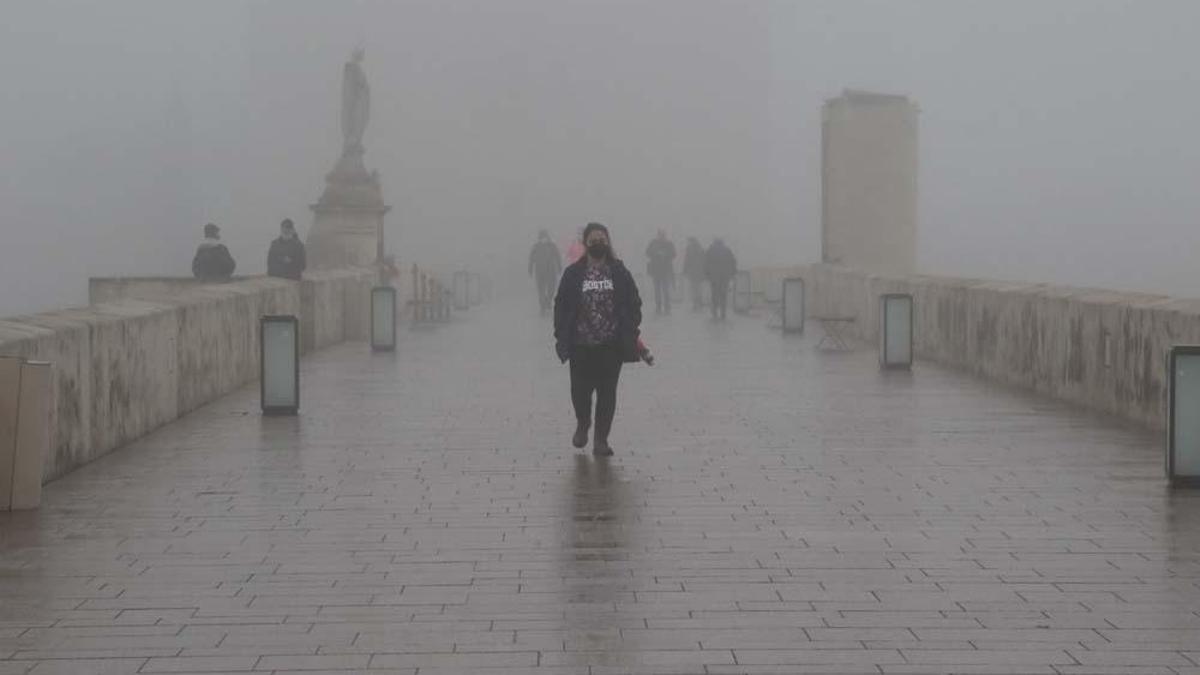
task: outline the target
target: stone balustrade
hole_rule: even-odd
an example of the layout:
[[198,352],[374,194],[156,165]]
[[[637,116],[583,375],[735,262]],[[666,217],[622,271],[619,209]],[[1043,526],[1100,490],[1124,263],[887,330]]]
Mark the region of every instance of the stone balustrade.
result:
[[1166,428],[1167,380],[1166,357],[1173,344],[1200,344],[1200,300],[1044,284],[921,276],[899,277],[877,276],[841,266],[815,265],[784,270],[756,270],[755,279],[759,285],[776,284],[785,276],[802,276],[806,281],[808,314],[855,316],[857,320],[850,329],[855,337],[872,342],[878,339],[879,297],[885,293],[905,293],[914,296],[916,357],[965,370],[1003,384],[1019,386],[1156,430]]
[[267,278],[244,278],[221,284],[204,284],[188,279],[141,278],[95,279],[90,283],[90,306],[0,320],[0,354],[52,362],[54,370],[54,404],[51,416],[50,453],[45,462],[44,479],[51,480],[128,443],[193,410],[257,379],[259,371],[258,322],[263,314],[293,314],[300,318],[302,349],[304,353],[346,340],[366,339],[369,319],[369,290],[378,280],[375,269],[352,268],[312,272],[299,282]]

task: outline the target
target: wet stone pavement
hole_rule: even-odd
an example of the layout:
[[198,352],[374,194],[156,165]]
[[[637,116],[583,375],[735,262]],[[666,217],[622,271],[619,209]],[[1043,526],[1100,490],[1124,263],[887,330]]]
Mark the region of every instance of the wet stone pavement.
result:
[[722,325],[686,312],[647,321],[646,334],[660,364],[626,368],[613,442],[617,455],[606,462],[572,449],[566,368],[554,361],[546,323],[528,303],[484,307],[437,330],[406,331],[396,355],[371,355],[363,345],[341,345],[303,364],[303,411],[296,419],[264,419],[257,413],[257,388],[242,390],[49,486],[39,513],[0,514],[0,673],[466,673],[572,675],[619,673],[1200,673],[1200,499],[1164,488],[1159,436],[924,364],[911,374],[879,372],[873,352],[825,353],[814,350],[816,326],[802,339],[785,338],[758,319],[736,318]]

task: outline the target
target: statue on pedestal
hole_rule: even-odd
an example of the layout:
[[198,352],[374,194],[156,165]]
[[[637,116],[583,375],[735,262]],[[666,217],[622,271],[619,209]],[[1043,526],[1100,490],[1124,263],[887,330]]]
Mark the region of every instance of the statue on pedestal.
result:
[[383,201],[378,172],[365,168],[363,138],[369,120],[370,90],[362,64],[366,50],[358,47],[344,66],[343,71],[340,121],[343,140],[342,154],[334,168],[326,177],[326,186],[318,202],[312,207],[315,217],[314,226],[309,235],[310,260],[315,268],[373,264],[379,261],[383,248],[383,216],[389,209]]
[[362,141],[364,132],[369,120],[370,90],[362,64],[366,51],[360,47],[354,51],[351,60],[345,64],[343,73],[341,123],[344,140],[343,154],[363,153]]

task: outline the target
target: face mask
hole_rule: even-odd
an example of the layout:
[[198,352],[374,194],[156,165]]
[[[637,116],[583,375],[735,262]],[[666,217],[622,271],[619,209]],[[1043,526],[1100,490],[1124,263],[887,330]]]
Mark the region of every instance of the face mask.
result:
[[609,249],[608,244],[598,242],[597,243],[593,243],[587,246],[587,253],[594,259],[608,258]]

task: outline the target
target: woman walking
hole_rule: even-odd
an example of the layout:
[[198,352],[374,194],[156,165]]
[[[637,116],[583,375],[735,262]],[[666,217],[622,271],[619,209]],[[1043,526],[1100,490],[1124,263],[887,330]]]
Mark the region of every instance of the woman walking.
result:
[[591,222],[584,228],[582,239],[586,253],[563,271],[554,306],[556,351],[561,361],[570,363],[571,394],[577,422],[572,444],[577,448],[585,448],[592,425],[592,397],[595,392],[595,418],[593,453],[597,456],[610,456],[614,453],[608,441],[616,406],[616,391],[622,364],[640,360],[638,345],[641,320],[641,301],[633,276],[612,251],[610,236],[606,226]]

